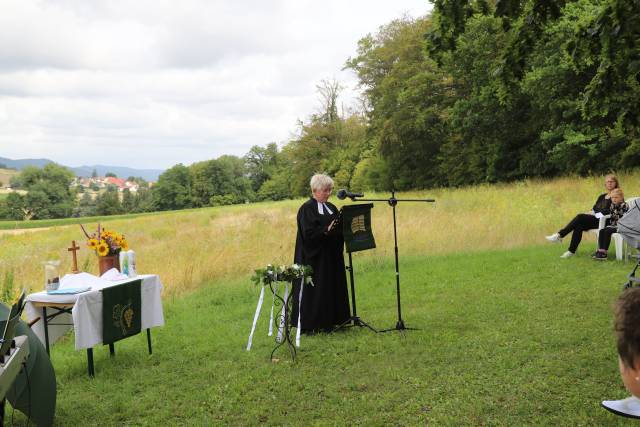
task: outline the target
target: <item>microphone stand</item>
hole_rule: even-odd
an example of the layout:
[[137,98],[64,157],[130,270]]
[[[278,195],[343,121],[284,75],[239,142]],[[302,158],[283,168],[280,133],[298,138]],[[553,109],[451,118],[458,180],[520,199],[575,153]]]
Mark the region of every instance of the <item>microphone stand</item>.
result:
[[392,207],[393,217],[394,244],[395,264],[396,286],[398,320],[395,327],[378,331],[381,332],[387,332],[396,330],[401,331],[410,329],[414,330],[418,328],[410,328],[406,327],[402,318],[401,307],[400,284],[399,262],[398,249],[397,229],[396,212],[396,206],[398,202],[424,202],[435,203],[435,199],[399,199],[395,198],[395,191],[392,190],[390,199],[368,199],[360,198],[359,195],[354,195],[350,197],[353,202],[360,201],[383,201],[388,203]]

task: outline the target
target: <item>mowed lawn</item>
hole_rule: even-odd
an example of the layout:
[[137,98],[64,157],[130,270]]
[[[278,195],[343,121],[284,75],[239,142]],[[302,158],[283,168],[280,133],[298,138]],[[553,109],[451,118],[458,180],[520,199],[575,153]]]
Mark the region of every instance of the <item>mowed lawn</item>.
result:
[[[612,261],[595,262],[586,254],[590,241],[579,256],[564,261],[557,257],[565,249],[551,244],[527,248],[429,256],[401,256],[402,313],[405,324],[416,331],[377,333],[361,328],[303,338],[296,363],[292,363],[284,349],[277,364],[268,359],[275,342],[266,336],[270,298],[263,312],[251,352],[244,351],[259,291],[247,277],[207,283],[190,295],[165,298],[166,327],[153,329],[154,353],[148,356],[144,334],[116,344],[116,357],[110,360],[107,347],[95,349],[96,378],[86,377],[86,352],[74,351],[72,334],[51,349],[58,382],[57,425],[165,425],[177,424],[212,425],[607,425],[623,424],[625,420],[600,409],[600,400],[627,397],[618,374],[612,324],[612,306],[633,264]],[[393,327],[397,320],[393,259],[364,257],[354,253],[359,315],[378,329]],[[16,412],[16,420],[25,420]]]

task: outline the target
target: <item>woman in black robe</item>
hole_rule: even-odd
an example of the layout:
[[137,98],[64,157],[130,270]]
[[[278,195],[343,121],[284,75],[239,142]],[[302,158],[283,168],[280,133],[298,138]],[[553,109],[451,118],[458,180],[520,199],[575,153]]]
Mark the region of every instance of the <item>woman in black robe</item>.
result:
[[[339,214],[337,207],[327,201],[333,188],[333,181],[328,175],[316,174],[311,179],[312,197],[301,206],[297,215],[297,234],[294,258],[295,263],[313,267],[313,285],[305,285],[302,294],[301,327],[302,332],[330,331],[350,318],[345,268],[343,253],[343,235],[337,223]],[[293,307],[291,321],[297,327],[300,284],[298,280],[294,285],[293,294]]]

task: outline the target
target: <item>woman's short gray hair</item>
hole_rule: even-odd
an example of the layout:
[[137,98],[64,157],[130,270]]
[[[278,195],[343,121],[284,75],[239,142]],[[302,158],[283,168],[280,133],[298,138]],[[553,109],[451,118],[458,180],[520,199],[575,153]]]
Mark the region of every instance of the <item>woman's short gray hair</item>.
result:
[[316,174],[312,176],[310,182],[310,186],[312,191],[322,190],[326,188],[333,187],[334,182],[331,177],[325,174]]

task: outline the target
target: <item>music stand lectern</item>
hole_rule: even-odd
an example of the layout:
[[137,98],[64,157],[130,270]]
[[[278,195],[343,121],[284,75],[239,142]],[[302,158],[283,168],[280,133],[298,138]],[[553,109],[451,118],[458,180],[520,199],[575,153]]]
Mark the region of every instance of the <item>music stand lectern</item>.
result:
[[345,248],[348,254],[349,265],[345,268],[349,271],[352,316],[334,329],[333,332],[345,327],[356,326],[368,328],[374,332],[379,332],[364,321],[357,315],[354,276],[352,258],[352,252],[360,251],[375,248],[375,242],[371,228],[371,209],[374,204],[344,205],[341,211],[342,228],[345,244]]
[[379,331],[384,332],[399,330],[415,329],[417,328],[407,328],[404,323],[401,313],[400,284],[398,247],[396,213],[396,205],[400,202],[423,202],[434,203],[436,199],[399,199],[395,198],[395,191],[391,191],[391,197],[387,199],[364,199],[362,194],[350,193],[343,190],[338,192],[338,197],[350,197],[353,202],[364,201],[370,202],[381,201],[387,202],[392,207],[393,215],[394,246],[395,260],[396,291],[397,299],[398,320],[395,327]]

